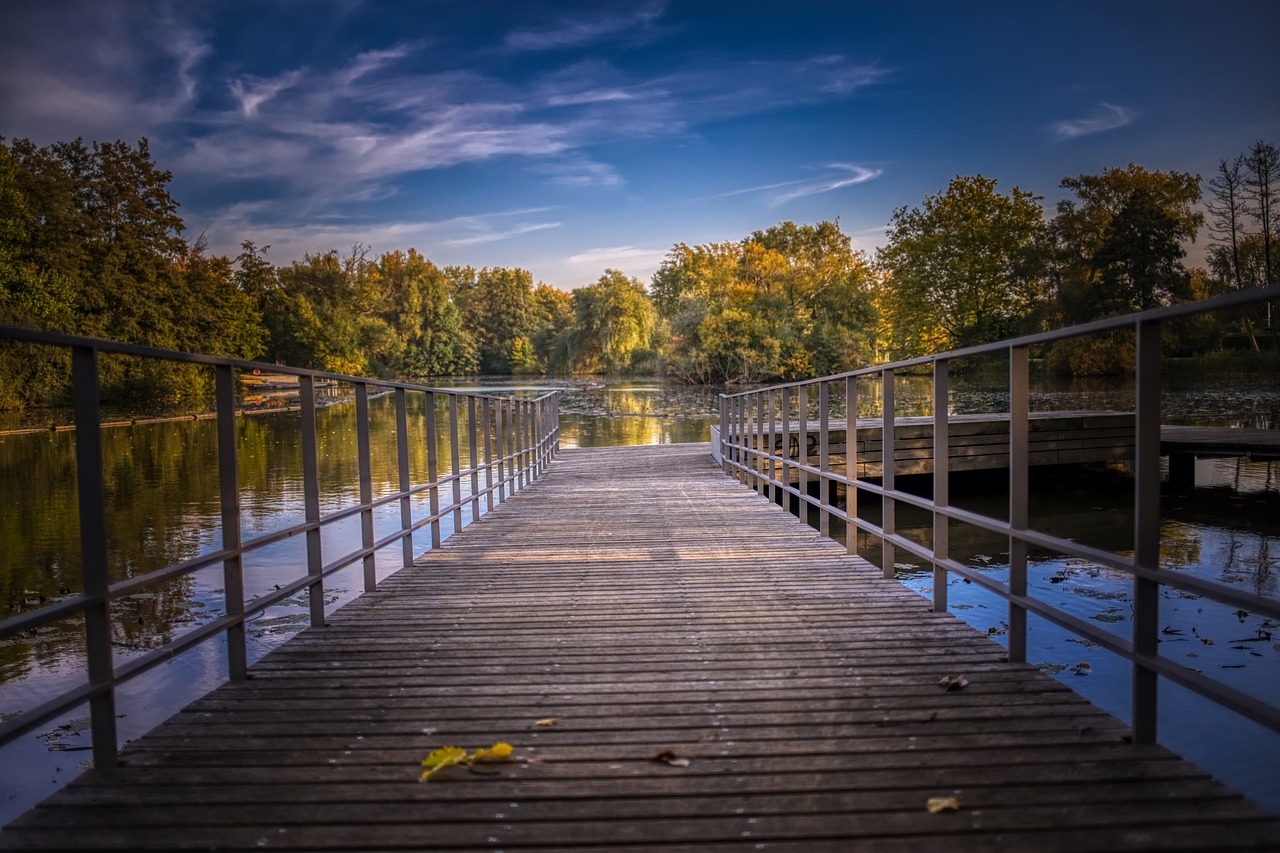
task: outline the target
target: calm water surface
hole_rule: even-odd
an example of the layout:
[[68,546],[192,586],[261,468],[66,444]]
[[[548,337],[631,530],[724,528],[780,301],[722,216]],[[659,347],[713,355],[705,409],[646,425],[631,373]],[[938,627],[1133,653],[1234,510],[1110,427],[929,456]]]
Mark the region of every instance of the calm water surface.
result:
[[[111,570],[116,578],[132,576],[217,549],[220,539],[214,426],[209,420],[118,427],[104,432]],[[0,601],[11,615],[80,588],[74,474],[74,432],[0,436]],[[1165,494],[1162,561],[1171,570],[1195,572],[1275,598],[1280,570],[1280,463],[1219,460],[1198,463],[1197,490]],[[467,385],[487,393],[532,395],[553,387],[562,390],[562,447],[706,442],[720,388],[693,388],[654,381],[504,380]],[[1169,592],[1160,615],[1168,623],[1162,652],[1280,704],[1280,630],[1267,620]],[[1280,737],[1226,715],[1175,687],[1161,692],[1162,740],[1261,802],[1280,812]],[[241,419],[239,455],[246,539],[302,521],[302,479],[297,414],[273,414]],[[116,602],[117,663],[222,614],[221,570],[213,569]],[[0,752],[0,822],[7,821],[78,774],[88,757],[84,714],[46,726]],[[1130,547],[1129,486],[1123,474],[1103,473],[1095,481],[1044,481],[1036,485],[1035,525],[1121,552]],[[0,720],[82,679],[81,624],[72,621],[0,642]],[[123,687],[120,698],[120,737],[137,737],[225,678],[224,649],[211,641]],[[1165,400],[1165,422],[1280,429],[1280,379],[1180,386],[1171,381]],[[1104,570],[1050,554],[1033,555],[1032,584],[1035,594],[1123,634],[1129,630],[1128,583]],[[1032,617],[1030,659],[1115,714],[1127,715],[1128,672],[1108,655]],[[323,513],[357,502],[354,419],[351,406],[336,405],[318,413]],[[297,576],[306,544],[297,536],[246,559],[246,595],[251,597]],[[1131,409],[1132,389],[1079,385],[1035,391],[1033,409]],[[307,603],[300,597],[265,613],[250,626],[250,658],[255,660],[307,625]],[[396,491],[394,418],[389,397],[371,401],[375,495]],[[1005,627],[1003,608],[972,585],[953,579],[950,591],[953,612],[1000,641]],[[953,536],[952,553],[997,577],[1008,568],[1004,543]],[[899,376],[898,415],[928,414],[928,380]],[[958,386],[952,405],[955,411],[1000,409],[1003,395]],[[335,575],[326,586],[330,611],[359,594],[359,568]],[[349,552],[359,544],[358,520],[325,531],[325,556]],[[1002,489],[987,482],[967,495],[974,508],[1001,515]],[[931,572],[895,559],[900,580],[929,595]],[[425,435],[411,425],[414,478],[426,479]],[[927,520],[899,510],[899,529],[927,540]],[[398,508],[389,507],[375,519],[378,536],[399,528]],[[399,547],[377,555],[380,578],[400,565]],[[877,416],[876,388],[861,394],[860,416]],[[864,541],[858,550],[875,563],[881,560],[879,544]]]

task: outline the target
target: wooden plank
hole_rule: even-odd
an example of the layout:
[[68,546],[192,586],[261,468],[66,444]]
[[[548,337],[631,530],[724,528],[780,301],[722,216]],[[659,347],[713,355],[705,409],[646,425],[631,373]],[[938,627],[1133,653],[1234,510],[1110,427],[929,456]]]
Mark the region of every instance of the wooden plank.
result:
[[[122,767],[88,773],[0,832],[0,847],[16,849],[124,849],[493,850],[510,848],[596,850],[894,850],[1273,849],[1280,822],[1161,747],[1128,745],[1126,727],[1032,666],[1008,664],[1003,647],[909,591],[710,465],[707,445],[567,451],[538,482],[367,594],[258,662],[246,682],[224,685],[124,749]],[[417,781],[422,756],[446,743],[472,749],[501,740],[514,744],[514,760]],[[957,796],[960,812],[929,816],[923,806],[931,796]],[[937,680],[964,673],[971,686],[948,693]]]

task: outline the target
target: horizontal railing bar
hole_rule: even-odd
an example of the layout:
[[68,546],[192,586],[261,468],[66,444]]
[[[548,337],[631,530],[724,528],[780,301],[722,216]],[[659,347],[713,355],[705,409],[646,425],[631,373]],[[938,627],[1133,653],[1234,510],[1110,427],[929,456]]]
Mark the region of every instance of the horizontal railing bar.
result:
[[12,616],[0,621],[0,640],[74,614],[83,610],[92,600],[82,593],[41,606],[37,609]]
[[1026,596],[1015,596],[1010,593],[1007,586],[999,581],[951,559],[935,561],[940,565],[1003,599],[1017,604],[1129,660],[1135,659],[1131,642],[1114,634],[1108,633],[1073,615],[1060,610],[1050,603]]
[[0,741],[7,742],[24,734],[104,693],[109,689],[107,685],[95,685],[85,682],[67,690],[55,697],[0,724]]
[[213,636],[223,632],[244,620],[238,616],[223,615],[194,628],[171,640],[163,646],[146,652],[117,665],[114,670],[115,680],[117,684],[126,682],[137,676],[145,673],[158,664],[173,658],[182,652]]

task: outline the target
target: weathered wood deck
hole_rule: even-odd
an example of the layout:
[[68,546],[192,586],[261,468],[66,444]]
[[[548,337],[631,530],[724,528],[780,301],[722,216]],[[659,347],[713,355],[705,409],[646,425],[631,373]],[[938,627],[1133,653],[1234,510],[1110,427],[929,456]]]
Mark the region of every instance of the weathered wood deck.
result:
[[[1004,649],[950,615],[931,613],[925,601],[712,467],[707,445],[566,451],[538,483],[330,618],[327,627],[306,631],[253,667],[251,681],[221,687],[126,749],[120,769],[90,772],[0,832],[0,847],[57,849],[558,850],[747,850],[824,851],[1277,849],[1280,822],[1162,748],[1128,746],[1125,727],[1034,667],[1004,663]],[[446,770],[425,785],[418,782],[420,758],[437,746],[485,747],[501,740],[516,746],[512,762]],[[959,812],[927,813],[930,797],[956,797]],[[938,679],[964,674],[970,686],[946,692]]]

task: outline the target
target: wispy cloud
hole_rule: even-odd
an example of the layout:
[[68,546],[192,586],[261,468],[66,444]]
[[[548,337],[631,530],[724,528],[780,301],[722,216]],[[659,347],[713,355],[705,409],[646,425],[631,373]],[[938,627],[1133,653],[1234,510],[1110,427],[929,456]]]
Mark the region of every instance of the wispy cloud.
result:
[[491,229],[470,236],[453,238],[443,241],[446,246],[465,246],[496,242],[529,233],[557,228],[561,226],[561,222],[536,222],[534,223],[517,223],[503,229],[495,230]]
[[1116,129],[1130,124],[1136,117],[1136,113],[1131,108],[1101,102],[1090,117],[1080,119],[1060,121],[1053,125],[1053,130],[1059,138],[1070,139]]
[[629,31],[637,27],[646,27],[663,14],[663,6],[655,4],[625,13],[604,12],[572,19],[563,19],[550,27],[512,31],[506,38],[507,47],[519,50],[532,51],[550,50],[584,45]]
[[573,265],[597,267],[601,265],[618,264],[626,262],[642,261],[653,262],[655,266],[666,256],[667,249],[647,249],[629,246],[595,248],[574,254],[568,257],[568,262]]
[[295,86],[303,77],[304,71],[299,68],[269,79],[263,79],[248,77],[232,80],[229,84],[230,92],[240,105],[241,112],[247,117],[253,117],[257,112],[260,105],[270,100],[280,93]]
[[778,206],[794,199],[833,191],[874,180],[882,174],[882,170],[867,168],[856,164],[832,163],[824,166],[825,173],[817,178],[797,179],[743,188],[717,194],[706,198],[723,198],[756,193],[767,195],[769,207]]
[[831,172],[816,180],[805,183],[795,188],[774,196],[771,201],[771,206],[777,206],[797,198],[829,192],[864,183],[873,180],[882,174],[882,170],[865,168],[854,164],[832,163],[827,167]]

